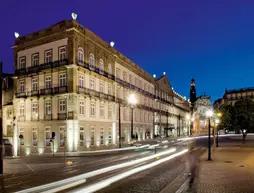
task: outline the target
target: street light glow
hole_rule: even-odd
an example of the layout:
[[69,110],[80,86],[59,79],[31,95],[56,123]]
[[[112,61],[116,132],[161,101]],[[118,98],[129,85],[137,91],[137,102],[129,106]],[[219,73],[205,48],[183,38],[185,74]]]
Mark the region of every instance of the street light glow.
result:
[[211,117],[213,116],[213,111],[209,109],[209,110],[206,111],[206,116],[210,118]]
[[137,104],[137,99],[135,94],[130,94],[128,97],[128,103],[134,106]]

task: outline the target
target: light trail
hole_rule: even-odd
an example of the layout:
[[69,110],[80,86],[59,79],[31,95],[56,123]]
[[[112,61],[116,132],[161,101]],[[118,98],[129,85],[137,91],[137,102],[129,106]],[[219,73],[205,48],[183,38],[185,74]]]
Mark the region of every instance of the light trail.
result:
[[135,168],[123,173],[117,175],[109,178],[105,180],[99,182],[83,188],[79,188],[79,190],[77,190],[69,191],[72,193],[92,193],[102,189],[111,185],[111,184],[123,179],[127,177],[145,170],[149,169],[172,159],[179,156],[184,154],[189,151],[187,150],[189,149],[184,149],[184,150],[169,156],[145,165]]
[[65,189],[76,186],[77,183],[81,184],[82,183],[88,178],[96,176],[105,173],[119,169],[137,164],[139,164],[146,161],[157,158],[157,157],[170,154],[176,151],[176,148],[170,148],[170,149],[159,153],[142,158],[134,160],[129,161],[124,163],[118,164],[111,166],[92,171],[84,174],[79,175],[62,180],[39,186],[38,186],[20,191],[16,192],[19,193],[32,193],[36,192],[45,193],[50,193],[55,192],[51,190],[58,188],[60,186]]

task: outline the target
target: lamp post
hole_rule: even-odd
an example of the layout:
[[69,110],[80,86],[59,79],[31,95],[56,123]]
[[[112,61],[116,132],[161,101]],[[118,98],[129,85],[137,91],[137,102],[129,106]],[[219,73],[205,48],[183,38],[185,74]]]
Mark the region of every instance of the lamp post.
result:
[[208,118],[208,159],[210,162],[211,158],[211,125],[210,121],[211,122],[210,120],[213,115],[213,111],[212,110],[208,110],[206,113],[206,117]]
[[131,110],[131,139],[135,138],[134,137],[133,130],[133,117],[134,113],[133,115],[133,110],[136,104],[137,104],[137,100],[135,94],[130,94],[128,97],[128,104],[130,104]]

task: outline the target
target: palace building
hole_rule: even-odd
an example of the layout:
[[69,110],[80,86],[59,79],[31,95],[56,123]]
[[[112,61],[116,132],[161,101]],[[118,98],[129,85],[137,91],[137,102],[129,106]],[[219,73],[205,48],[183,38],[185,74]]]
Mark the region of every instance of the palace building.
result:
[[[16,38],[14,48],[15,73],[13,77],[14,83],[14,95],[12,101],[7,107],[12,109],[11,118],[4,120],[4,128],[13,128],[14,154],[38,154],[63,151],[80,151],[115,147],[120,142],[124,145],[132,142],[131,132],[136,140],[144,140],[156,137],[177,136],[187,135],[189,127],[186,117],[190,110],[188,101],[172,89],[166,74],[158,78],[152,76],[139,66],[118,51],[114,47],[80,24],[75,20],[65,20],[47,28],[27,35]],[[127,98],[131,95],[135,97],[136,104],[130,104]]]

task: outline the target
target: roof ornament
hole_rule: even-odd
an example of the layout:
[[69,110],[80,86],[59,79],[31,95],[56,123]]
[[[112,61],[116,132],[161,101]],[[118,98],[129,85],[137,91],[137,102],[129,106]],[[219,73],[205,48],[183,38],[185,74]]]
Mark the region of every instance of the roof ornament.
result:
[[71,15],[73,20],[77,20],[77,16],[79,16],[74,12],[73,11]]
[[14,35],[16,39],[19,38],[20,34],[18,32],[14,32]]
[[166,74],[165,70],[163,73],[164,77]]
[[111,47],[114,47],[115,43],[114,41],[111,41],[110,44]]

